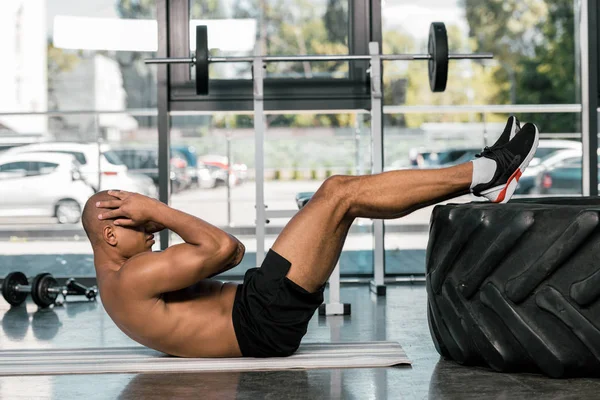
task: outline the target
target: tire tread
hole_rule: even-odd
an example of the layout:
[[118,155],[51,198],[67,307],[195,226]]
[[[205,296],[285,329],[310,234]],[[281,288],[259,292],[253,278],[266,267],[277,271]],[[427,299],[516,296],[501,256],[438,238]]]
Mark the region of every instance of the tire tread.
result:
[[512,202],[501,205],[482,203],[437,206],[432,213],[427,262],[428,318],[431,335],[438,353],[461,364],[486,366],[502,372],[540,372],[552,377],[581,376],[600,376],[600,266],[595,262],[600,258],[599,199],[587,198],[587,202],[579,199],[571,204],[565,199]]

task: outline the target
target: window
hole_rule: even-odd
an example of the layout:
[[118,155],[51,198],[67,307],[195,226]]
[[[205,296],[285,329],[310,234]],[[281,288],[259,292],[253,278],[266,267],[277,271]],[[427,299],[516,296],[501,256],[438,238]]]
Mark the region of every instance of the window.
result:
[[127,149],[128,150],[122,150],[114,151],[128,168],[132,170],[138,169],[143,167],[145,163],[144,162],[145,157],[142,151],[131,150]]
[[29,171],[30,167],[29,162],[25,161],[20,161],[22,162],[13,162],[1,165],[0,166],[0,172],[8,172],[25,171],[23,172]]
[[[371,34],[369,27],[369,3],[365,0],[337,0],[304,2],[300,0],[284,2],[273,0],[230,1],[209,3],[199,0],[191,0],[187,5],[185,1],[170,3],[170,34],[169,53],[171,57],[189,57],[195,48],[195,25],[206,25],[208,29],[208,45],[211,56],[240,56],[255,55],[255,47],[264,55],[287,55],[318,54],[325,55],[368,54],[368,44]],[[368,76],[369,63],[365,60],[351,61],[272,63],[267,65],[264,86],[265,110],[300,110],[361,109],[368,108],[370,103]],[[197,96],[195,89],[195,71],[188,65],[172,65],[169,70],[171,111],[206,110],[252,110],[252,63],[219,63],[210,65],[209,71],[210,79],[209,96]],[[181,24],[181,15],[189,16],[188,24]]]
[[128,168],[130,172],[135,172],[142,173],[149,176],[158,184],[158,154],[156,150],[148,149],[148,150],[137,148],[127,148],[125,149],[118,149],[111,152],[115,153],[119,157]]
[[124,164],[117,153],[113,151],[104,151],[103,154],[109,163],[115,165],[122,165]]
[[68,154],[73,155],[78,162],[82,165],[83,165],[87,164],[87,160],[85,154],[81,152],[59,151],[56,152],[63,154]]
[[30,169],[30,162],[13,162],[8,164],[0,165],[0,179],[21,178],[28,176],[30,173],[29,169]]
[[[395,0],[382,3],[382,32],[384,53],[426,53],[429,27],[432,21],[443,21],[447,27],[449,50],[458,53],[489,52],[494,54],[494,60],[454,60],[449,63],[447,87],[445,93],[430,93],[426,63],[392,61],[384,63],[384,100],[386,105],[532,104],[569,104],[578,102],[578,44],[577,17],[578,1],[564,1],[537,0],[526,3],[516,1],[508,2],[484,0],[454,0],[450,1],[428,0],[419,1]],[[549,114],[544,117],[542,132],[578,132],[579,114]],[[425,115],[388,116],[393,121],[411,127],[423,122],[442,122],[440,113]],[[444,122],[466,121],[469,115],[443,115]],[[533,114],[520,113],[519,117],[525,121],[533,121]]]
[[[193,149],[202,169],[182,171],[182,175],[175,175],[170,205],[204,219],[210,223],[225,229],[243,242],[248,249],[255,249],[258,243],[256,235],[256,211],[255,148],[252,121],[247,115],[220,114],[216,113],[210,123],[188,120],[195,115],[183,115],[171,116],[171,127],[180,134],[170,142],[173,149]],[[329,114],[325,113],[269,115],[264,150],[264,201],[269,211],[282,212],[284,216],[270,218],[266,225],[265,250],[270,247],[289,220],[297,211],[296,195],[300,192],[315,192],[325,179],[334,174],[364,174],[370,170],[371,148],[368,129],[364,124],[365,116],[360,113]],[[342,274],[367,276],[373,272],[372,241],[372,225],[370,220],[360,220],[355,223],[349,236],[349,241],[342,254]],[[229,276],[240,276],[248,269],[256,266],[253,257],[246,257],[242,265],[228,272]],[[192,184],[186,189],[178,190],[178,181],[184,182],[185,174],[191,172]],[[171,243],[179,243],[182,239],[173,233]],[[172,173],[180,170],[172,168]]]
[[[3,62],[2,73],[0,77],[0,112],[36,112],[68,110],[114,110],[155,108],[157,104],[155,68],[144,64],[144,59],[155,55],[157,45],[155,0],[134,1],[120,0],[99,0],[78,2],[59,0],[48,0],[40,2],[26,0],[0,1],[3,31],[0,46]],[[111,132],[136,129],[140,125],[149,125],[148,119],[139,119],[126,115],[102,115],[97,118],[92,114],[68,114],[48,116],[0,115],[0,131],[5,129],[18,135],[43,135],[59,140],[95,141],[98,132],[105,136]]]
[[[210,2],[200,0],[191,0],[190,5],[191,25],[204,24],[208,25],[208,33],[209,47],[215,55],[225,56],[232,55],[236,56],[253,55],[257,46],[263,55],[334,54],[349,54],[348,32],[349,28],[348,0],[312,1],[293,0],[284,2],[276,0],[265,0]],[[267,65],[267,76],[274,78],[348,78],[348,62],[306,63],[279,63]],[[251,64],[216,64],[211,66],[211,76],[220,79],[229,79],[236,78],[251,79]],[[195,37],[192,35],[190,42],[195,49]]]
[[58,164],[49,162],[33,162],[32,164],[36,165],[35,166],[35,171],[42,175],[49,174],[53,172],[58,166]]

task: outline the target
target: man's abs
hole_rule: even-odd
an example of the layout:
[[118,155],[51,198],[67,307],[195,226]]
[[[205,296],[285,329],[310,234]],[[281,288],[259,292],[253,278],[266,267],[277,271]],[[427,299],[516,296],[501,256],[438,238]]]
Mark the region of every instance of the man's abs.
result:
[[166,293],[152,304],[134,303],[114,313],[113,321],[131,338],[146,346],[168,354],[184,357],[232,357],[241,356],[231,318],[237,285],[211,281],[204,281],[185,289],[176,292]]

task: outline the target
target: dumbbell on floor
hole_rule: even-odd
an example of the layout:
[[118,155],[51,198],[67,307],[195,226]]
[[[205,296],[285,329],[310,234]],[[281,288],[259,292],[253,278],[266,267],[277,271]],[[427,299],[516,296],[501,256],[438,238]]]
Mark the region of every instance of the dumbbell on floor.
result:
[[17,306],[21,304],[26,300],[27,296],[31,291],[31,285],[30,287],[27,278],[22,272],[12,272],[7,275],[3,281],[2,288],[2,294],[5,300],[12,306]]
[[68,292],[67,294],[74,295],[83,295],[90,300],[92,300],[96,298],[98,291],[96,286],[91,287],[87,287],[77,282],[74,278],[67,279],[66,285]]
[[45,308],[53,304],[63,304],[57,301],[58,296],[62,295],[64,301],[67,295],[82,295],[91,300],[95,299],[97,292],[97,287],[93,287],[89,288],[80,284],[73,279],[68,279],[66,286],[60,286],[54,277],[48,273],[42,273],[37,275],[29,286],[27,278],[22,272],[14,272],[7,275],[2,284],[2,294],[6,301],[13,306],[17,306],[23,303],[30,293],[35,304],[42,308]]

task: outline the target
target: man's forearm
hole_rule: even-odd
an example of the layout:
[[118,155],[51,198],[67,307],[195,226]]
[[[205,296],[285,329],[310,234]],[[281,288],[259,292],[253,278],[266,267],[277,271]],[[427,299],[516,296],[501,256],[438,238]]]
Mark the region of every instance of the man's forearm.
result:
[[200,246],[201,245],[215,246],[217,248],[232,246],[232,237],[224,231],[201,219],[181,211],[174,209],[163,203],[159,202],[153,220],[166,228],[171,230],[177,234],[187,243]]

